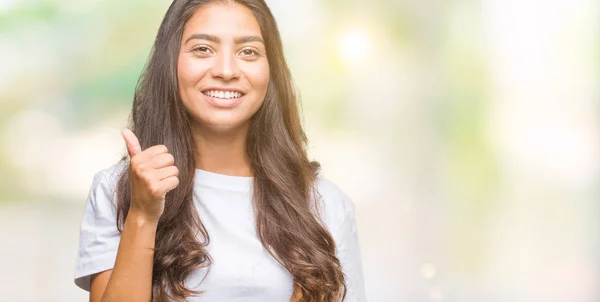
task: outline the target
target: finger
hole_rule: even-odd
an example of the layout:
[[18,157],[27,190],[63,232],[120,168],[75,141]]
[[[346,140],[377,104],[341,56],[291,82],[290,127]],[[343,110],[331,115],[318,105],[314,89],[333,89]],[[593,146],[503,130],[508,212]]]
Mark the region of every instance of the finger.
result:
[[132,131],[126,128],[122,130],[122,135],[126,143],[129,155],[132,157],[142,152],[141,147],[139,141],[135,135]]
[[153,159],[153,158],[161,154],[168,154],[168,150],[166,146],[164,145],[156,145],[151,147],[150,147],[138,154],[136,158],[138,162],[146,167],[155,168],[161,168],[159,167],[153,167],[155,166],[151,163]]
[[150,168],[157,169],[163,168],[174,165],[174,158],[172,154],[168,153],[164,153],[157,155],[150,159],[149,160],[145,165],[144,163],[145,166]]
[[151,165],[152,164],[148,165],[145,163],[152,161],[152,158],[163,153],[168,154],[169,151],[165,145],[157,145],[148,148],[142,152],[143,153],[138,154],[137,159],[139,163],[144,163],[144,165],[153,168],[155,167]]
[[161,180],[161,185],[164,185],[164,187],[166,190],[166,192],[168,192],[174,189],[178,186],[179,182],[179,180],[177,176],[172,176],[167,178],[166,178],[163,180]]
[[158,169],[156,171],[156,176],[159,180],[163,180],[172,176],[177,176],[179,173],[179,171],[177,167],[175,166],[169,166],[164,168]]
[[143,151],[143,157],[150,159],[151,158],[164,153],[168,153],[168,148],[164,145],[157,145],[150,147]]

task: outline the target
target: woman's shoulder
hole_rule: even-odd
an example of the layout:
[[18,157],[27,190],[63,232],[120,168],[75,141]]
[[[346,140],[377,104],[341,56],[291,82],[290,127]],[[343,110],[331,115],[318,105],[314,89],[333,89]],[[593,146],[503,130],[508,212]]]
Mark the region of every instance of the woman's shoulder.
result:
[[123,170],[127,168],[128,162],[120,161],[109,166],[104,167],[96,171],[93,177],[91,188],[92,190],[96,190],[101,188],[105,191],[110,193],[114,193]]
[[128,162],[123,161],[119,161],[109,166],[106,166],[98,170],[97,171],[94,176],[96,178],[103,178],[108,181],[113,182],[117,181],[120,177],[122,170],[128,167]]
[[318,176],[315,181],[317,194],[316,199],[320,208],[320,213],[323,220],[330,228],[335,228],[346,219],[354,217],[354,203],[350,197],[333,181],[323,176]]

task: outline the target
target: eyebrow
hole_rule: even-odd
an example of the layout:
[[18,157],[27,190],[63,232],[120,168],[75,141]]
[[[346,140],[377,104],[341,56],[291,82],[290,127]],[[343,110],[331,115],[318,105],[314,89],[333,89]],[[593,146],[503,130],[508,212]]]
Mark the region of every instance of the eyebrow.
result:
[[[211,41],[217,43],[219,43],[221,39],[218,37],[213,35],[202,33],[196,33],[187,38],[185,42],[186,43],[194,39],[199,39]],[[264,46],[264,41],[258,36],[243,36],[239,37],[235,37],[234,39],[234,43],[237,44],[241,44],[251,42],[259,42],[263,44]]]

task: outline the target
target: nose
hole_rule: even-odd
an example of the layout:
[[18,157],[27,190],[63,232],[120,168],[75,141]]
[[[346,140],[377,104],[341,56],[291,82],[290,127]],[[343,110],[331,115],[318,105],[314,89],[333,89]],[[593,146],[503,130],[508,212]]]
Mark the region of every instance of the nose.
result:
[[225,81],[230,81],[230,80],[239,78],[240,72],[238,64],[234,56],[230,54],[221,53],[221,54],[217,56],[211,69],[212,76],[217,78],[221,78]]

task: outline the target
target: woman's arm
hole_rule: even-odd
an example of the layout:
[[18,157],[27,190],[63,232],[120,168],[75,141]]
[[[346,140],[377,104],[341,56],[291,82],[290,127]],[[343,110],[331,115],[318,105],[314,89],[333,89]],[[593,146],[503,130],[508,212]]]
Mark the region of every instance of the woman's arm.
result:
[[89,302],[96,302],[101,301],[103,295],[106,288],[108,282],[112,273],[112,269],[110,269],[105,271],[91,275],[90,293],[89,298],[90,296]]
[[90,292],[90,302],[137,301],[150,301],[152,290],[152,275],[155,238],[157,223],[144,218],[144,216],[136,213],[135,210],[130,210],[124,225],[119,246],[114,268],[97,274],[92,278]]
[[177,176],[179,172],[174,163],[174,159],[165,145],[157,145],[142,151],[138,140],[134,133],[128,129],[124,129],[123,134],[131,160],[128,171],[132,195],[130,208],[124,224],[114,266],[111,272],[96,277],[91,285],[90,294],[90,300],[106,302],[143,302],[150,301],[152,297],[152,280],[155,240],[158,222],[164,210],[165,197],[167,193],[177,187],[179,183]]

